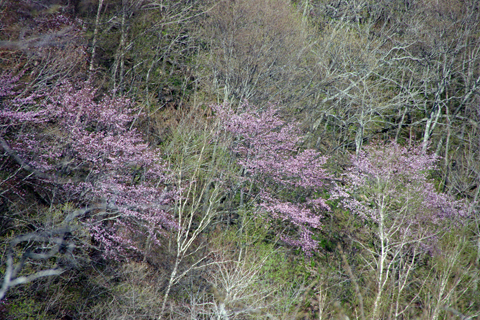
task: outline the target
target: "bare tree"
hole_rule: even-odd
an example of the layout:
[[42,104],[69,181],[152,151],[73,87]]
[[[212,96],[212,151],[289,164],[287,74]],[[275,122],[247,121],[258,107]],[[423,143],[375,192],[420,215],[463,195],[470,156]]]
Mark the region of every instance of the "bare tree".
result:
[[465,123],[465,119],[475,114],[475,97],[478,92],[478,49],[478,37],[472,36],[478,32],[478,10],[474,1],[448,1],[408,3],[393,0],[370,3],[363,1],[348,2],[340,1],[318,1],[310,6],[315,18],[315,23],[321,24],[320,37],[313,42],[311,51],[317,59],[309,75],[312,90],[308,91],[312,101],[305,104],[304,110],[309,117],[314,136],[324,136],[316,141],[317,148],[322,144],[329,150],[349,148],[358,150],[364,141],[376,136],[404,139],[417,139],[437,145],[437,153],[448,152],[453,137]]
[[301,21],[296,13],[292,9],[287,1],[280,1],[262,0],[261,2],[248,0],[235,1],[223,0],[210,12],[204,28],[205,37],[209,40],[203,63],[206,72],[203,76],[206,81],[207,88],[217,96],[217,102],[242,101],[246,99],[255,104],[261,104],[270,101],[294,101],[291,96],[295,96],[304,84],[298,82],[304,58],[305,43],[306,35],[303,31]]
[[209,261],[211,253],[207,249],[203,239],[205,232],[219,212],[220,200],[223,196],[222,181],[223,172],[222,165],[224,155],[220,144],[216,143],[216,124],[210,125],[205,124],[197,130],[186,131],[182,129],[178,129],[176,138],[172,142],[170,151],[167,151],[175,162],[175,169],[176,179],[175,184],[182,190],[175,202],[174,213],[178,225],[172,235],[169,244],[173,254],[173,265],[166,286],[159,318],[161,319],[165,312],[170,292],[173,286],[179,283],[186,275],[194,270],[204,268],[214,262]]

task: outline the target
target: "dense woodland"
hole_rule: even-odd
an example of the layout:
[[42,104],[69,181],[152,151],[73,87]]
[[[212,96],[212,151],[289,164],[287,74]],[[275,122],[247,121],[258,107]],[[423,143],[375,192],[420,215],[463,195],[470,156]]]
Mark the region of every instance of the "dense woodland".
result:
[[476,0],[0,0],[0,319],[464,319],[480,318],[480,3]]

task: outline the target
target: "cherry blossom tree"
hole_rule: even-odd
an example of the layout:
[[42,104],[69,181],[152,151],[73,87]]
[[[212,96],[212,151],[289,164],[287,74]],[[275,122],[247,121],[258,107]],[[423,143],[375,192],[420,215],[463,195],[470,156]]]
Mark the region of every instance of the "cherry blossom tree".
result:
[[[408,287],[410,277],[417,265],[420,255],[425,253],[434,254],[436,247],[436,242],[447,231],[461,224],[462,220],[468,216],[468,211],[465,203],[454,199],[443,193],[437,191],[433,182],[428,175],[435,168],[436,156],[426,153],[423,146],[412,145],[404,147],[395,142],[387,143],[374,142],[362,149],[358,155],[352,156],[352,167],[345,173],[345,185],[336,187],[331,199],[341,199],[341,205],[360,219],[367,229],[373,233],[374,241],[373,247],[366,245],[364,241],[356,241],[367,253],[365,265],[370,266],[376,275],[376,290],[372,312],[372,319],[381,318],[382,300],[386,289],[392,290],[395,297],[394,318],[400,317],[406,309],[401,307],[399,300],[404,289]],[[392,278],[399,279],[391,284]]]
[[[10,188],[1,194],[5,198],[15,195],[25,198],[27,188],[45,204],[47,212],[61,205],[72,208],[96,208],[77,212],[75,218],[88,229],[93,241],[103,253],[105,257],[117,259],[128,259],[142,253],[143,241],[160,245],[160,238],[166,231],[178,227],[170,211],[171,205],[177,194],[171,183],[169,170],[158,152],[147,145],[138,131],[133,128],[134,122],[140,113],[127,98],[105,96],[101,99],[96,98],[96,90],[83,83],[77,88],[69,82],[47,94],[33,94],[23,100],[15,96],[15,83],[19,79],[6,75],[1,80],[5,85],[0,93],[4,97],[14,96],[2,104],[0,119],[3,170],[12,174],[1,182]],[[59,241],[65,238],[57,234],[52,238],[41,226],[27,237],[12,239],[11,253],[19,251],[22,244],[33,241],[39,242],[40,251],[51,249],[47,243],[53,239],[53,245],[60,245]],[[75,232],[69,227],[73,219],[63,220],[62,225],[65,234]],[[29,256],[22,256],[23,265],[27,262]]]
[[314,150],[300,150],[300,144],[303,138],[296,123],[287,123],[280,119],[277,108],[272,104],[263,110],[256,110],[255,107],[245,102],[236,113],[228,104],[213,106],[222,123],[224,131],[232,135],[234,140],[231,149],[242,169],[241,176],[242,181],[246,183],[241,191],[251,197],[258,199],[258,210],[269,213],[269,218],[283,222],[285,231],[281,231],[280,235],[283,240],[292,245],[301,247],[303,251],[310,253],[316,248],[317,243],[313,238],[314,230],[321,227],[322,212],[330,209],[320,195],[329,176],[323,167],[327,159]]

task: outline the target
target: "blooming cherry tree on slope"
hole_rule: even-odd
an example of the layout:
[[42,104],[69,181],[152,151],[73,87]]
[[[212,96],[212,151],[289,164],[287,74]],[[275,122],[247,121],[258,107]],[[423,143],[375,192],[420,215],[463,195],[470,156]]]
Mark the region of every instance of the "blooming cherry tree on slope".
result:
[[286,229],[294,229],[294,232],[283,232],[280,236],[288,243],[302,248],[305,252],[310,253],[317,248],[317,243],[312,237],[314,230],[321,227],[321,213],[330,208],[319,195],[325,187],[325,182],[329,177],[323,166],[327,159],[314,150],[308,150],[300,151],[299,143],[303,140],[296,123],[286,123],[280,119],[277,109],[272,105],[261,111],[245,102],[237,113],[228,105],[217,105],[212,107],[223,124],[223,129],[233,136],[234,141],[231,149],[238,159],[238,163],[243,169],[242,179],[256,185],[259,190],[258,194],[260,201],[258,208],[268,213],[271,218],[287,223]]
[[464,203],[453,199],[446,194],[436,191],[434,184],[427,176],[435,168],[436,156],[425,152],[423,146],[411,146],[403,147],[394,141],[388,144],[375,142],[361,150],[358,155],[352,156],[352,167],[345,173],[346,183],[344,187],[337,187],[336,197],[341,197],[343,205],[366,222],[371,222],[385,229],[393,228],[399,235],[413,239],[420,234],[425,235],[424,230],[430,227],[434,239],[434,230],[451,227],[453,222],[457,223],[468,214]]
[[[175,192],[165,187],[169,179],[169,172],[157,151],[150,148],[143,140],[141,134],[131,127],[134,118],[131,114],[135,111],[129,99],[105,97],[97,102],[94,89],[85,84],[79,89],[74,88],[72,84],[66,83],[53,93],[40,99],[34,95],[32,99],[14,100],[0,111],[2,144],[23,168],[34,174],[27,174],[16,181],[18,188],[26,181],[36,188],[46,190],[51,203],[72,203],[78,206],[87,206],[93,203],[101,203],[107,213],[111,214],[108,224],[101,218],[94,218],[90,220],[93,238],[101,245],[106,256],[117,258],[127,253],[126,249],[141,250],[130,238],[132,234],[144,233],[152,242],[159,244],[159,235],[167,229],[176,227],[175,221],[169,211],[169,204],[175,196]],[[10,83],[5,90],[5,96],[13,93]],[[31,105],[40,101],[41,105],[32,112]]]
[[[367,246],[359,240],[358,243],[367,253],[364,258],[375,274],[376,290],[371,319],[379,319],[383,307],[382,298],[388,288],[401,298],[419,258],[422,254],[434,252],[439,238],[451,228],[459,225],[469,215],[466,204],[437,191],[433,183],[428,177],[429,172],[435,168],[436,156],[427,154],[422,146],[411,146],[403,147],[395,142],[388,143],[374,142],[352,157],[352,166],[345,174],[345,183],[332,192],[332,199],[339,199],[342,206],[363,221],[367,233],[372,234],[374,240],[371,246]],[[401,309],[398,303],[394,306],[396,317],[400,317],[406,309]]]

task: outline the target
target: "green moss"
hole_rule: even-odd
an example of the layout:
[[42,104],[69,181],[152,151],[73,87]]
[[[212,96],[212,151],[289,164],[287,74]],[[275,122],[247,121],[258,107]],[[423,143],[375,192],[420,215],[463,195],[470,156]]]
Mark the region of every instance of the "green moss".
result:
[[23,299],[15,299],[8,304],[8,315],[11,319],[22,320],[30,320],[43,319],[39,315],[43,307],[43,304],[38,302],[32,298],[25,298]]

